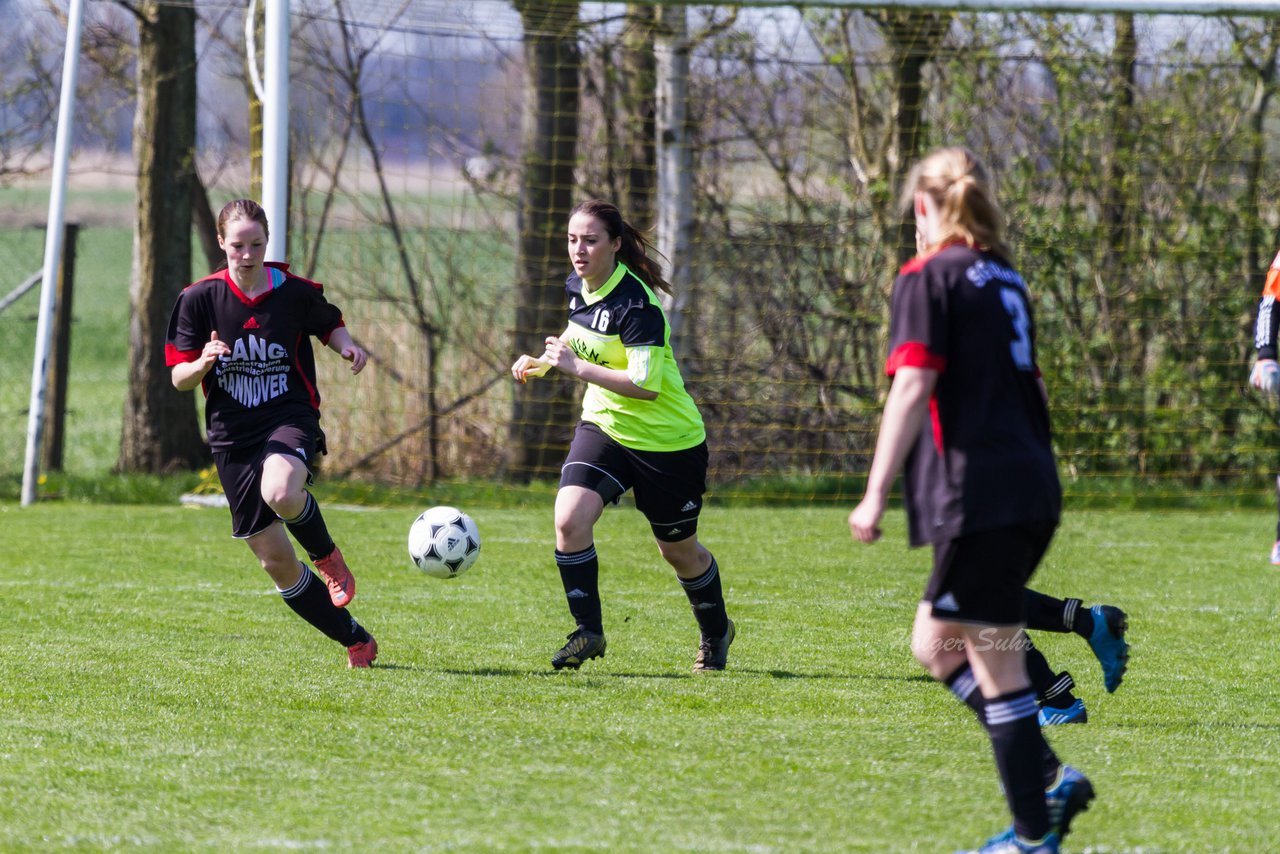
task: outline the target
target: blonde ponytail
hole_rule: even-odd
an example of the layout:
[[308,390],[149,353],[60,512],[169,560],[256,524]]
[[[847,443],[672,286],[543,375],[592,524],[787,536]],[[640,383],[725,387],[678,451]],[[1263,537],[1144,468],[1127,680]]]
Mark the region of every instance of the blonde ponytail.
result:
[[904,201],[909,201],[918,192],[928,193],[940,211],[940,227],[934,245],[926,248],[931,249],[949,242],[960,240],[973,247],[990,251],[1010,261],[1011,254],[1005,239],[1005,219],[994,193],[994,189],[986,168],[974,153],[965,148],[953,147],[935,151],[916,164],[910,172],[904,185]]

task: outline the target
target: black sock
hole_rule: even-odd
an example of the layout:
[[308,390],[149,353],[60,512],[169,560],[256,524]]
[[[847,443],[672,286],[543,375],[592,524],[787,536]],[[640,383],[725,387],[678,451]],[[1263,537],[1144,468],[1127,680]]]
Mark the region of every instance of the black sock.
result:
[[1009,807],[1014,817],[1014,831],[1024,839],[1039,840],[1050,830],[1045,794],[1046,764],[1050,757],[1057,762],[1042,734],[1037,718],[1038,710],[1033,693],[1029,688],[986,700],[983,722],[991,740],[996,763]]
[[1071,690],[1075,685],[1069,673],[1055,674],[1044,656],[1024,634],[1026,646],[1026,665],[1028,676],[1039,703],[1060,709],[1070,707],[1076,700]]
[[1065,600],[1054,598],[1030,589],[1025,589],[1026,616],[1026,625],[1027,629],[1065,633],[1072,630],[1072,619],[1080,604],[1079,599],[1069,599]]
[[567,553],[556,550],[555,555],[570,612],[579,625],[592,632],[603,634],[601,604],[599,598],[598,580],[599,566],[595,548],[594,544],[579,552]]
[[282,519],[288,530],[307,553],[311,560],[328,556],[333,550],[334,544],[317,503],[310,492],[306,492],[306,503],[302,511],[293,519]]
[[334,606],[325,585],[316,579],[310,569],[304,566],[301,577],[290,589],[279,591],[286,604],[302,618],[328,637],[347,647],[368,640],[368,634],[345,609]]
[[728,630],[728,621],[717,563],[713,555],[707,571],[697,578],[689,579],[677,577],[689,601],[702,635],[715,640],[723,638]]
[[[943,681],[950,691],[976,713],[980,723],[985,726],[985,711],[986,701],[977,683],[969,664],[965,662]],[[1049,788],[1055,780],[1060,763],[1046,741],[1045,750],[1045,789]],[[1065,678],[1070,680],[1069,674],[1064,674]]]
[[1095,625],[1094,616],[1091,610],[1080,605],[1080,600],[1070,599],[1068,603],[1076,603],[1075,607],[1068,616],[1071,622],[1071,630],[1087,640],[1091,637]]
[[984,720],[985,700],[978,686],[969,663],[965,662],[950,675],[944,679],[944,683],[957,698],[971,708],[978,716],[980,721]]

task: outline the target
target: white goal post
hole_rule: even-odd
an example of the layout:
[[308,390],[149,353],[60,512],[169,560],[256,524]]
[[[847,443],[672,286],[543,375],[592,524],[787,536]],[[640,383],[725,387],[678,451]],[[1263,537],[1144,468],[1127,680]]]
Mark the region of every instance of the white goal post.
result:
[[32,385],[21,497],[21,506],[28,506],[36,501],[39,472],[39,459],[47,391],[47,367],[52,343],[53,323],[58,270],[61,258],[64,229],[66,188],[74,117],[75,95],[79,63],[80,41],[83,18],[83,0],[72,0],[68,10],[67,33],[53,161],[50,202],[47,225],[32,377]]

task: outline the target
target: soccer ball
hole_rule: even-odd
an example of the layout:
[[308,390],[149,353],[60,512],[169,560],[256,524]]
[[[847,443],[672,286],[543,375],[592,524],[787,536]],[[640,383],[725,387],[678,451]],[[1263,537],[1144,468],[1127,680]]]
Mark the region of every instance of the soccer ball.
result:
[[453,507],[435,506],[421,513],[411,525],[408,536],[408,552],[415,565],[426,574],[439,578],[454,578],[469,569],[477,559],[480,549],[480,538],[476,524],[468,515]]

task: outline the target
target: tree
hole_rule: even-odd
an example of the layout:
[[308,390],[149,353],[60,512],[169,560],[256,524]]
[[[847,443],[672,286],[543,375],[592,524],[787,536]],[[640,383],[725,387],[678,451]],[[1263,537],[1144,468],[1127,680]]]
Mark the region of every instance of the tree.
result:
[[200,433],[193,395],[174,390],[162,351],[169,313],[178,293],[190,280],[192,266],[191,243],[192,196],[195,179],[196,103],[195,10],[148,0],[137,4],[121,4],[133,11],[138,23],[137,97],[132,148],[138,172],[132,273],[128,390],[117,470],[129,472],[158,472],[197,467],[207,461],[209,455]]
[[[574,0],[517,0],[516,5],[525,30],[524,53],[526,68],[523,160],[517,222],[519,241],[516,266],[515,352],[541,354],[545,335],[560,331],[564,320],[563,290],[565,243],[563,236],[572,203],[580,96],[579,92],[580,52],[577,41],[578,3]],[[552,377],[518,387],[513,409],[511,432],[514,475],[522,479],[554,476],[567,448],[575,388],[569,383]]]
[[643,3],[628,3],[626,12],[628,25],[624,33],[621,67],[623,89],[620,100],[620,107],[624,123],[623,144],[628,165],[627,198],[624,203],[628,216],[639,228],[646,229],[655,225],[654,203],[656,176],[656,107],[655,6]]
[[1266,167],[1268,135],[1265,126],[1269,104],[1280,86],[1280,18],[1272,18],[1260,27],[1250,28],[1246,23],[1231,19],[1225,20],[1232,33],[1236,51],[1249,75],[1250,97],[1245,119],[1250,132],[1248,157],[1245,163],[1246,190],[1244,199],[1246,247],[1242,280],[1245,284],[1247,298],[1254,298],[1260,291],[1266,275],[1266,253],[1274,240],[1267,233],[1261,213],[1261,188]]
[[[924,136],[924,108],[929,93],[924,83],[924,69],[936,54],[950,26],[952,13],[911,10],[886,10],[879,13],[878,21],[890,48],[894,73],[894,95],[891,105],[892,133],[886,159],[888,167],[888,188],[891,206],[895,201],[891,196],[898,191],[910,165],[921,156]],[[909,212],[901,213],[890,229],[896,229],[896,240],[891,238],[886,241],[890,246],[896,243],[898,260],[903,263],[916,253],[914,216]]]

